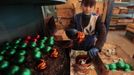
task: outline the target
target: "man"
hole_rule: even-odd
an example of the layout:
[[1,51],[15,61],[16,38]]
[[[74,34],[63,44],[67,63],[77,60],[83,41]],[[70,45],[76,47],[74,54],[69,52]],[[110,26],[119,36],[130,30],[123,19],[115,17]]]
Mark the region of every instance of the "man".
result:
[[81,7],[82,5],[82,13],[76,14],[74,17],[74,18],[71,23],[71,27],[70,28],[66,30],[66,33],[68,37],[72,38],[74,43],[72,48],[77,50],[79,49],[80,51],[80,49],[88,51],[89,55],[92,57],[96,56],[99,51],[101,51],[102,47],[103,46],[106,39],[106,29],[105,25],[101,22],[101,17],[98,15],[94,13],[93,12],[93,11],[95,8],[96,1],[94,0],[82,0]]

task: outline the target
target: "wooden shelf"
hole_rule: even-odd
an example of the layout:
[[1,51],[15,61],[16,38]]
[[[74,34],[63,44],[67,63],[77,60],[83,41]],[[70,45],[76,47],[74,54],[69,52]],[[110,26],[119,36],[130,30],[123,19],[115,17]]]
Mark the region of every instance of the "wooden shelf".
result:
[[127,6],[134,6],[134,2],[115,2],[114,5],[115,7],[120,6],[126,7]]
[[110,26],[126,26],[126,24],[110,24]]
[[109,29],[112,30],[125,30],[126,29],[126,25],[110,25]]
[[129,13],[127,14],[113,14],[113,16],[121,18],[134,18],[134,15],[133,17],[134,13],[133,14]]

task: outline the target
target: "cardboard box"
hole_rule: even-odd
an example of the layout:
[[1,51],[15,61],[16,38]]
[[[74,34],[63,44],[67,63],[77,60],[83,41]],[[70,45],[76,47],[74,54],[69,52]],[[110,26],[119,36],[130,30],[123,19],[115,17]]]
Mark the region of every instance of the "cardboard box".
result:
[[[95,59],[99,61],[95,63],[97,64],[95,65],[99,66],[97,68],[99,72],[100,75],[134,75],[134,71],[129,72],[121,71],[118,70],[113,72],[114,71],[108,70],[106,69],[105,64],[105,63],[109,63],[110,59],[107,59],[108,62],[107,62],[103,60],[103,57],[100,52],[98,59]],[[130,59],[130,56],[125,53],[119,46],[111,44],[105,44],[103,49],[109,48],[107,49],[115,48],[116,49],[116,53],[117,57],[123,58],[124,59],[126,63],[131,64],[134,69],[134,61],[131,57]],[[103,51],[102,50],[102,52],[103,52]]]
[[68,27],[72,18],[73,17],[75,13],[74,8],[72,4],[65,4],[61,5],[58,5],[56,6],[57,16],[58,19],[56,23],[57,29],[64,29]]

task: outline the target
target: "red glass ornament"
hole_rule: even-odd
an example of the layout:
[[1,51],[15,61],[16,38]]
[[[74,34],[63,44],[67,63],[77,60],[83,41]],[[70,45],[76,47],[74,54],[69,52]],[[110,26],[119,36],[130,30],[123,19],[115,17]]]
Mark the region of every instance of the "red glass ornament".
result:
[[31,38],[31,36],[27,36],[27,38],[25,39],[30,40]]
[[35,37],[34,42],[37,42],[37,39]]
[[40,37],[40,35],[36,35],[38,36],[35,38],[39,39]]
[[28,44],[30,42],[27,40],[23,41]]

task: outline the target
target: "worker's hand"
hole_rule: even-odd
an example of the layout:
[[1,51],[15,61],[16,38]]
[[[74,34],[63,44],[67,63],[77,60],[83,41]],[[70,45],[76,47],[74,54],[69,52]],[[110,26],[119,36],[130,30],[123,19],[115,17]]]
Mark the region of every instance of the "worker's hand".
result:
[[77,32],[77,37],[78,43],[81,43],[85,38],[85,34],[82,32]]
[[92,58],[96,56],[97,56],[97,55],[99,51],[99,49],[97,48],[91,48],[88,52],[88,53],[90,56]]

